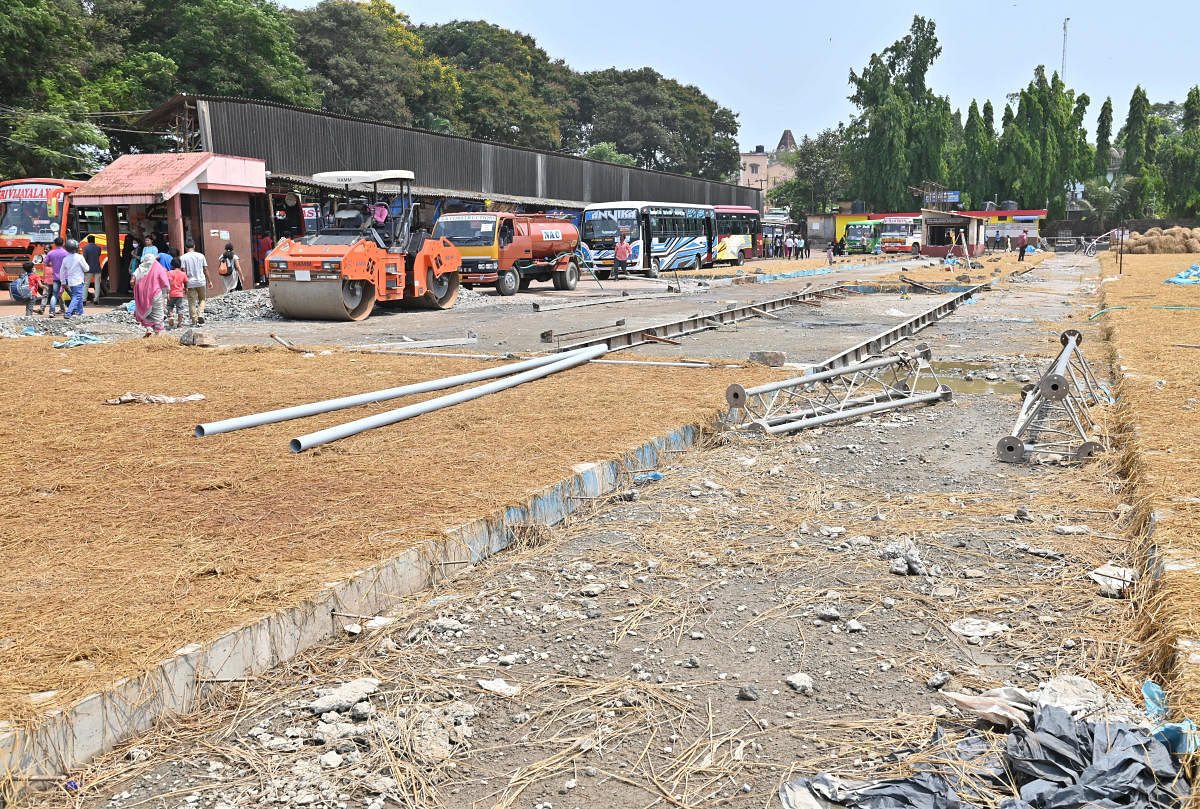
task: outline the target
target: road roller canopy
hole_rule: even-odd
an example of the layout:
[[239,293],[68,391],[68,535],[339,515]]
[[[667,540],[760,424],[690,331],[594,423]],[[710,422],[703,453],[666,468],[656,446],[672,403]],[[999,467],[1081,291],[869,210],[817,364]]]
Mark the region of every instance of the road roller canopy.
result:
[[415,176],[412,171],[396,169],[388,170],[366,171],[343,171],[321,172],[314,174],[312,178],[314,182],[330,185],[349,186],[353,185],[368,186],[385,182],[391,182],[412,181]]

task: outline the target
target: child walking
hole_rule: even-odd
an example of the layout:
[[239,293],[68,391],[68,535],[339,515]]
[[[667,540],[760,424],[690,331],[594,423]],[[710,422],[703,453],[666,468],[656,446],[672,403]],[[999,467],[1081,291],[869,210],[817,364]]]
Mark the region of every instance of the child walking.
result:
[[182,263],[180,257],[172,257],[172,268],[167,274],[169,288],[166,309],[166,326],[168,330],[181,327],[186,305],[186,295],[187,275],[182,269]]

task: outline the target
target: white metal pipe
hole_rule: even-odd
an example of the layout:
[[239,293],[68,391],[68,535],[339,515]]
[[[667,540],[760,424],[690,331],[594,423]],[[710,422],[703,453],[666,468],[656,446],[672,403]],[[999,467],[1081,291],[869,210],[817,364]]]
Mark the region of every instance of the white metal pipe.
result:
[[479,398],[583,364],[608,352],[607,346],[597,345],[559,355],[557,361],[481,385],[357,420],[294,438],[290,442],[291,451],[298,453],[316,446],[334,441],[379,427],[386,426],[424,414]]
[[590,361],[596,364],[628,365],[643,366],[685,367],[692,368],[709,368],[713,367],[710,363],[700,362],[679,361],[675,362],[665,361],[611,360],[600,359]]
[[197,425],[194,432],[197,438],[314,415],[376,402],[385,401],[409,395],[431,392],[504,376],[544,366],[581,353],[577,351],[542,356],[467,373],[371,392],[357,394]]

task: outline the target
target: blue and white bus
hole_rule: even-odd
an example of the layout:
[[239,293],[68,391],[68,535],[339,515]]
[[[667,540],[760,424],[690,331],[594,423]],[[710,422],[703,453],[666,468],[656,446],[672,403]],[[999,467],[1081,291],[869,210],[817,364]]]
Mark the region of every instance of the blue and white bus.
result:
[[598,277],[605,280],[611,273],[615,243],[619,235],[626,235],[632,248],[629,268],[631,272],[642,272],[652,278],[666,271],[700,268],[712,262],[716,241],[715,215],[713,206],[675,203],[619,201],[589,205],[584,211],[581,232],[581,249],[586,259],[595,267]]

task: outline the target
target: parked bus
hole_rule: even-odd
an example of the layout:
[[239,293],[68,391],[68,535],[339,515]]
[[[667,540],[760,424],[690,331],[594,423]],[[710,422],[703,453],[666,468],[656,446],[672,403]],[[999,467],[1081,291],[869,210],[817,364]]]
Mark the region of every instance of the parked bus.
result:
[[82,185],[82,181],[42,178],[30,178],[0,182],[0,283],[15,280],[23,263],[30,260],[39,265],[57,237],[81,239],[93,234],[103,251],[100,262],[106,261],[107,243],[101,209],[72,206],[71,193]]
[[726,261],[736,266],[741,266],[745,260],[761,254],[762,226],[762,216],[757,209],[747,206],[733,206],[717,205],[715,209],[715,218],[717,241],[713,262]]
[[886,217],[881,220],[875,220],[882,222],[882,230],[880,239],[882,252],[904,252],[919,255],[921,246],[921,234],[922,230],[920,217]]
[[846,223],[844,235],[846,250],[848,254],[858,253],[863,254],[875,253],[880,251],[881,237],[883,226],[881,220],[862,220]]
[[712,262],[716,243],[715,212],[713,206],[654,202],[619,201],[591,205],[584,209],[581,247],[584,257],[596,268],[597,276],[603,280],[610,277],[615,244],[620,235],[626,236],[632,248],[629,268],[631,272],[642,272],[653,278],[666,271],[700,268]]

